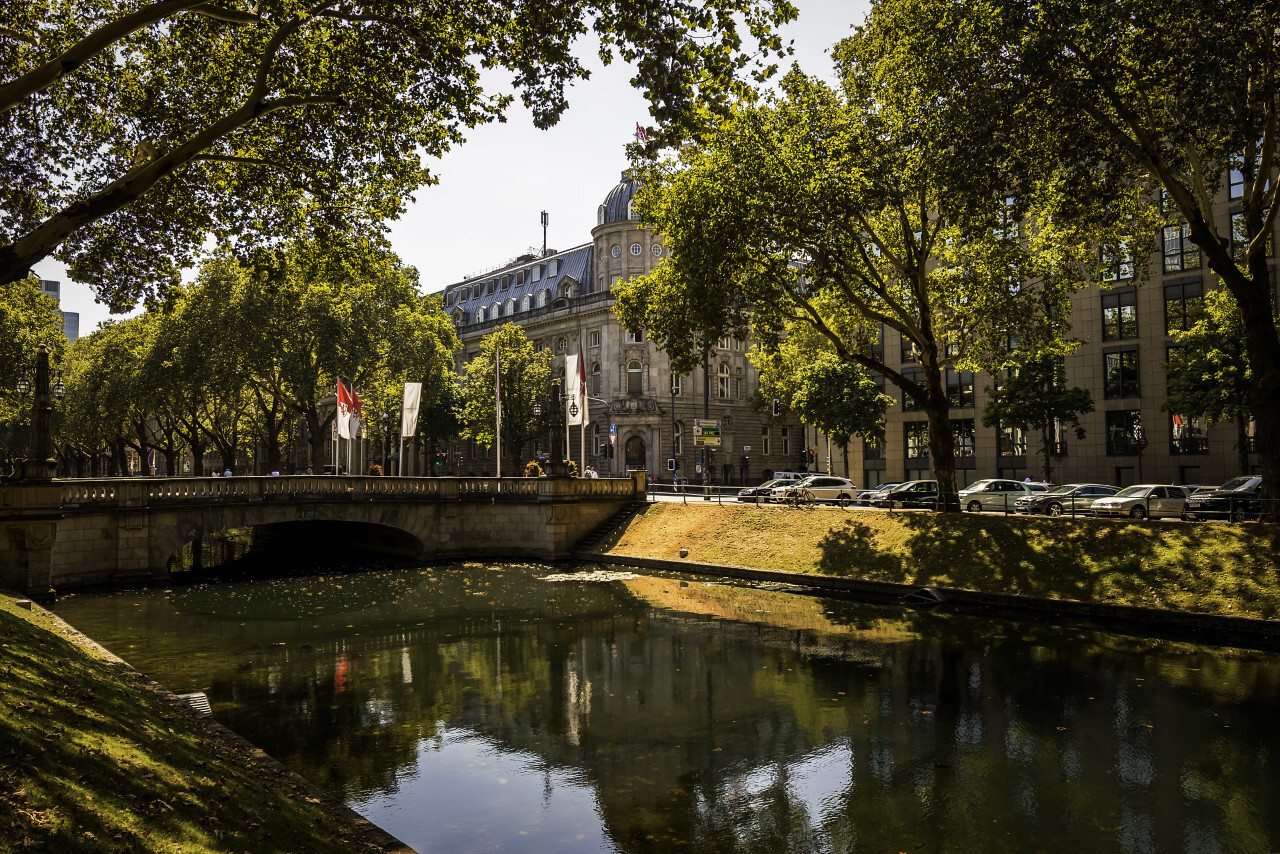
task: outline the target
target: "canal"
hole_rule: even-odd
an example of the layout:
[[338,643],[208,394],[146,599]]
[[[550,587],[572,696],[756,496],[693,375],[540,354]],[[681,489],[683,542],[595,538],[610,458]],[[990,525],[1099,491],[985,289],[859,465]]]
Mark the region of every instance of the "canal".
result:
[[1280,656],[1274,653],[1113,635],[1085,628],[1013,622],[819,598],[790,592],[643,574],[612,580],[560,580],[548,566],[460,564],[427,568],[66,597],[56,607],[62,617],[173,691],[207,691],[216,718],[422,852],[518,851],[523,852],[1261,852],[1280,850]]

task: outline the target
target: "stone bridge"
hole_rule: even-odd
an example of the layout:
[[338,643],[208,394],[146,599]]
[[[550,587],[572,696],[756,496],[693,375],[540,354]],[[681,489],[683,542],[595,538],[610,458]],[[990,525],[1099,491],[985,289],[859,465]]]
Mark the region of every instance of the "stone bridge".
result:
[[200,536],[231,528],[252,527],[259,535],[279,537],[302,531],[336,545],[352,543],[423,561],[463,557],[493,557],[553,560],[566,559],[580,540],[606,519],[645,495],[645,472],[637,471],[628,478],[450,478],[303,476],[280,477],[79,479],[0,485],[0,584],[43,598],[58,588],[165,579],[171,557]]

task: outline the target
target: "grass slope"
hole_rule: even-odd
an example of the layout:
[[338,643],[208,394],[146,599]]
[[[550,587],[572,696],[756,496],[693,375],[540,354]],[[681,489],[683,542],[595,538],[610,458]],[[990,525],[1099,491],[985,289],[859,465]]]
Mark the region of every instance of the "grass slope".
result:
[[175,707],[126,668],[59,635],[60,625],[43,614],[14,607],[14,597],[0,593],[0,808],[0,851],[113,852],[353,852],[373,850],[344,817],[294,791],[290,782],[247,760],[245,753],[223,741],[201,721]]
[[1269,619],[1280,619],[1280,525],[1138,523],[969,514],[791,511],[775,508],[655,503],[632,521],[610,554],[680,560],[679,549],[688,548],[690,561],[908,583]]

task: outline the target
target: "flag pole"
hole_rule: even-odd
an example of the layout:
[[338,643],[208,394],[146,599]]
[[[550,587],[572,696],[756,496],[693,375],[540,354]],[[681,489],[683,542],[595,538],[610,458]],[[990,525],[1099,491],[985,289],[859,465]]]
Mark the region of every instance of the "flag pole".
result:
[[501,423],[502,419],[500,381],[500,345],[495,344],[495,414],[496,422],[495,428],[496,473],[498,478],[502,478],[501,447]]

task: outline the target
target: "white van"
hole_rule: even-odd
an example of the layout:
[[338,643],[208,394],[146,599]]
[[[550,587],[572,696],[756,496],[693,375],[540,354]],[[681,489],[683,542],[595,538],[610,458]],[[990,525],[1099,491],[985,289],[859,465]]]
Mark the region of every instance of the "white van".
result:
[[772,476],[775,479],[782,481],[797,481],[815,474],[814,472],[802,472],[780,471],[775,471]]

